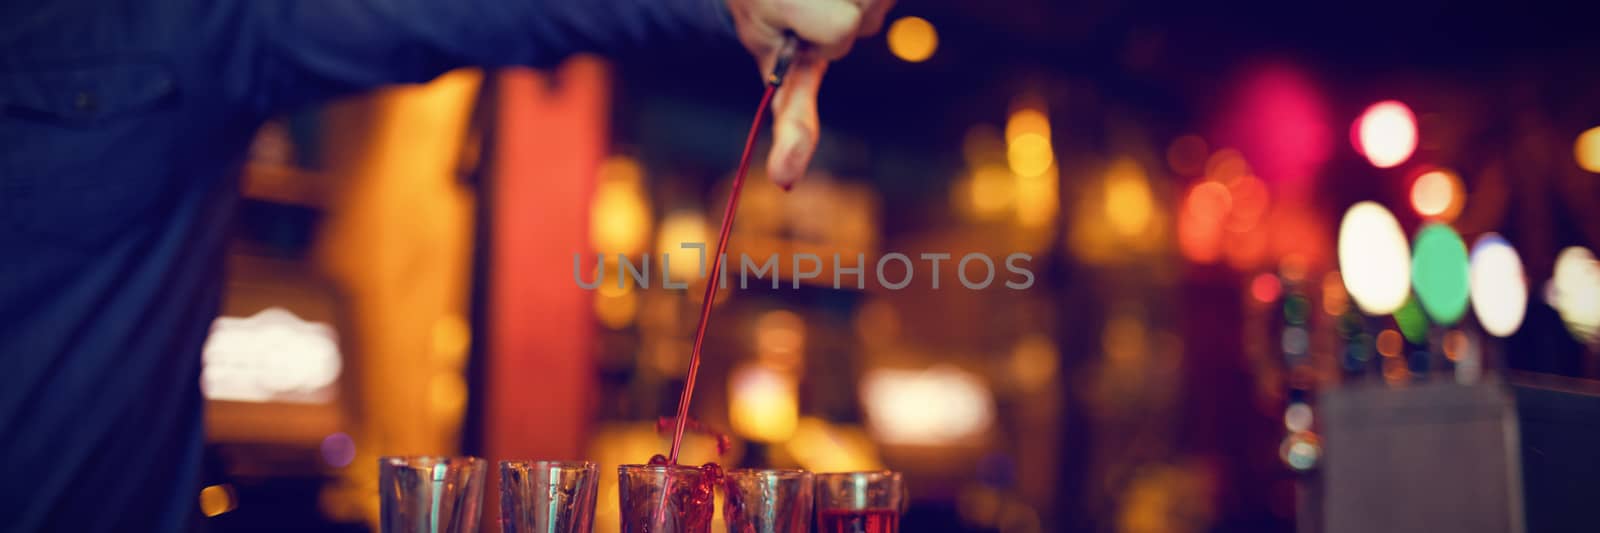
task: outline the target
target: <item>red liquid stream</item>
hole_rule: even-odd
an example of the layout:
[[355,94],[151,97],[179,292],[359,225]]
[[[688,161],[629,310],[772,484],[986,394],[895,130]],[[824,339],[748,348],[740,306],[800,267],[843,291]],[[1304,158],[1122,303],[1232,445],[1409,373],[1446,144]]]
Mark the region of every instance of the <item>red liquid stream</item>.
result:
[[817,532],[822,533],[898,533],[899,511],[892,509],[863,509],[861,510],[824,510],[819,513],[819,522]]
[[712,255],[712,264],[706,283],[706,287],[685,383],[678,405],[672,444],[666,463],[676,465],[686,424],[688,420],[688,408],[691,401],[702,353],[703,344],[726,249],[737,205],[758,131],[776,88],[775,84],[767,84],[749,131],[730,191],[720,228],[716,253]]

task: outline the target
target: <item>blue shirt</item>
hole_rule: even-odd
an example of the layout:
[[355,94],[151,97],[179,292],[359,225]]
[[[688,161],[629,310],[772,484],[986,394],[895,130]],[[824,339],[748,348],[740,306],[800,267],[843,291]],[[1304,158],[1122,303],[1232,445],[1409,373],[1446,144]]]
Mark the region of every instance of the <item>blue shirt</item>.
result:
[[173,531],[193,526],[201,443],[200,349],[219,305],[225,228],[238,192],[238,172],[255,128],[272,115],[382,84],[425,81],[458,66],[550,65],[576,51],[604,51],[665,39],[707,34],[732,41],[732,23],[720,0],[8,0],[0,3],[0,531]]

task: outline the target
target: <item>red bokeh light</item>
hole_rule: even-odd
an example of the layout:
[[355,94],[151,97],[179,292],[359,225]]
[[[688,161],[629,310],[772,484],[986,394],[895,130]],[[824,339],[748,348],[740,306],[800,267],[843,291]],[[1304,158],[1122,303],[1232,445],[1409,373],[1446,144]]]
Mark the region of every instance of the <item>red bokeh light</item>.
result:
[[1268,273],[1258,274],[1252,281],[1250,289],[1252,297],[1259,302],[1264,303],[1269,303],[1277,300],[1281,293],[1281,284],[1275,275]]

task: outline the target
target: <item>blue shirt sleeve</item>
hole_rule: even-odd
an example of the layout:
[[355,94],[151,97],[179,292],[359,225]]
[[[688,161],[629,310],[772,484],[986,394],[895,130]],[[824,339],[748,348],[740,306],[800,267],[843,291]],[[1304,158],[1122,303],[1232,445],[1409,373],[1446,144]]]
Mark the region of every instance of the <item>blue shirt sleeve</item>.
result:
[[278,111],[385,84],[426,81],[449,70],[465,66],[551,66],[572,53],[607,52],[644,46],[648,42],[686,40],[708,36],[733,42],[734,28],[723,0],[251,0],[249,32],[257,40],[253,95],[264,112]]

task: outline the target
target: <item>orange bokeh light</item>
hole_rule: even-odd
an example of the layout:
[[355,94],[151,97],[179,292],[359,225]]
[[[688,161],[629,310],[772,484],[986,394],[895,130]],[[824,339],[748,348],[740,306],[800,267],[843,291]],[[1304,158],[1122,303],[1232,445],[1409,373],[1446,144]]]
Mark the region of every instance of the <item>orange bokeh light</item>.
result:
[[1453,172],[1446,170],[1433,170],[1418,176],[1412,183],[1410,194],[1411,205],[1418,214],[1430,219],[1450,222],[1458,216],[1464,206],[1465,188],[1458,176]]
[[1178,233],[1179,249],[1187,259],[1200,263],[1211,263],[1216,261],[1222,254],[1223,223],[1231,208],[1232,201],[1228,189],[1220,183],[1212,181],[1204,181],[1191,188],[1184,201],[1179,221]]
[[1382,356],[1386,358],[1392,358],[1399,357],[1404,347],[1403,339],[1399,332],[1393,329],[1385,329],[1377,335],[1375,344],[1377,352]]
[[1378,168],[1391,168],[1399,165],[1409,159],[1418,146],[1418,134],[1416,118],[1411,109],[1399,101],[1389,100],[1376,103],[1366,109],[1354,124],[1355,149]]

